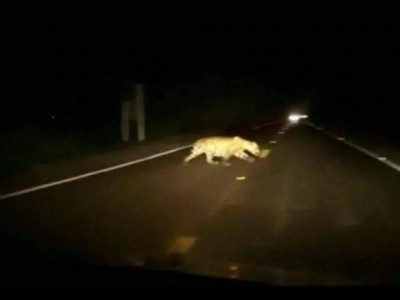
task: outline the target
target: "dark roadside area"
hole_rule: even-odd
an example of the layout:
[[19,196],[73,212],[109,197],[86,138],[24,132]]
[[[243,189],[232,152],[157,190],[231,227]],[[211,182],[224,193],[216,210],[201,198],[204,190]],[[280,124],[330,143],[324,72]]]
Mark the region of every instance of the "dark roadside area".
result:
[[[139,159],[186,145],[191,143],[195,136],[171,136],[163,139],[156,139],[139,143],[140,142],[118,143],[104,147],[98,147],[94,146],[90,149],[79,153],[63,155],[46,162],[29,161],[20,169],[15,163],[11,168],[4,170],[1,178],[0,193],[6,193],[15,190],[59,180],[110,167]],[[19,161],[16,163],[25,163]]]

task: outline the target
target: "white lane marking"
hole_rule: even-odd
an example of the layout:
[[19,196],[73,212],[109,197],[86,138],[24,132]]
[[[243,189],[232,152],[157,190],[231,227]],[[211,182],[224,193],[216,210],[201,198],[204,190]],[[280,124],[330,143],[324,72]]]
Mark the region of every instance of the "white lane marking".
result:
[[344,139],[338,139],[337,136],[325,130],[320,130],[329,136],[345,144],[350,147],[359,151],[376,160],[386,165],[399,172],[400,172],[400,165],[396,164],[395,162],[391,161],[385,157],[384,157],[364,148],[350,141]]
[[336,136],[337,140],[341,141],[345,141],[345,138],[343,137],[337,137]]
[[33,192],[44,189],[63,184],[82,179],[92,176],[112,171],[126,167],[146,161],[154,159],[163,156],[176,152],[180,151],[187,148],[192,147],[192,145],[188,145],[176,148],[163,152],[158,153],[153,155],[128,162],[110,167],[94,171],[60,180],[32,187],[17,191],[1,195],[0,196],[0,200],[2,200]]

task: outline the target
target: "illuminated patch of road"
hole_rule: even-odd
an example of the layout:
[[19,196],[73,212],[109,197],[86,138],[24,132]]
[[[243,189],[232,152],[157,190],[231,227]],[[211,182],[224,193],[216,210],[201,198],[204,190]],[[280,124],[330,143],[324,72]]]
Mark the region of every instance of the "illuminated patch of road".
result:
[[239,264],[235,263],[232,263],[228,265],[229,273],[229,278],[235,279],[240,277],[240,273]]
[[193,246],[195,243],[197,239],[196,237],[188,236],[182,236],[177,238],[168,250],[168,254],[178,254],[183,255],[187,253]]

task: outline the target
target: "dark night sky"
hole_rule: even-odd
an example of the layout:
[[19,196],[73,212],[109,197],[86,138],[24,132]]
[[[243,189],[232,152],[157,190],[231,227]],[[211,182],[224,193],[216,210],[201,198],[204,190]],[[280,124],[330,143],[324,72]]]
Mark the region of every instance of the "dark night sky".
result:
[[206,13],[193,7],[187,9],[185,13],[175,10],[174,14],[168,13],[161,7],[145,15],[139,7],[130,6],[115,8],[96,6],[79,7],[33,6],[28,8],[14,8],[7,12],[3,22],[3,44],[6,48],[7,97],[5,115],[14,118],[14,112],[24,104],[28,115],[34,111],[51,110],[65,105],[65,110],[77,111],[76,107],[81,107],[82,112],[94,102],[100,111],[107,111],[110,101],[115,101],[118,84],[129,78],[143,81],[150,86],[174,85],[178,83],[199,81],[204,74],[218,73],[227,78],[239,78],[253,84],[266,84],[269,88],[293,94],[320,93],[315,107],[331,107],[339,109],[345,105],[353,111],[362,103],[365,111],[370,111],[379,100],[382,115],[393,113],[393,98],[399,96],[398,82],[399,54],[394,45],[398,32],[391,15],[355,13],[328,15],[329,10],[317,14],[309,11],[313,18],[294,9],[292,13],[285,13],[283,17],[277,17],[274,11],[265,9],[259,12],[255,9],[248,14],[235,14],[208,9]]

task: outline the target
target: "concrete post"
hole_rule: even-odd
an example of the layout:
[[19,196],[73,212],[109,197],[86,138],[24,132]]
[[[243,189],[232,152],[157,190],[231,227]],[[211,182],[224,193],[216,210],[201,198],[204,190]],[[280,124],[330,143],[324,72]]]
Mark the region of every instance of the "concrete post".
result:
[[139,83],[137,83],[135,87],[135,100],[136,108],[135,110],[136,114],[137,128],[137,133],[138,141],[144,141],[145,139],[145,108],[144,93],[144,89],[143,84]]
[[122,99],[121,104],[121,138],[123,142],[125,142],[129,141],[130,137],[130,119],[129,114],[130,116],[130,101],[127,101],[127,99]]

